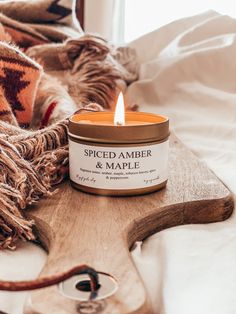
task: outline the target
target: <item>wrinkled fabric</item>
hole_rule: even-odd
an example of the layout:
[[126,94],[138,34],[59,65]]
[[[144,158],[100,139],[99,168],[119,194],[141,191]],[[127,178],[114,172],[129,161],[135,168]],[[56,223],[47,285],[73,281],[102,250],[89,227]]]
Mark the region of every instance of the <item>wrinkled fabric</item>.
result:
[[[140,66],[140,79],[129,87],[127,94],[129,100],[140,105],[141,110],[164,114],[170,117],[170,124],[172,129],[176,134],[199,158],[203,159],[214,172],[228,187],[232,192],[236,193],[236,33],[236,20],[213,12],[208,12],[204,14],[174,22],[131,43],[131,47],[135,48],[138,54]],[[235,291],[236,287],[236,219],[234,213],[231,218],[224,222],[204,225],[182,226],[163,231],[152,236],[142,243],[138,243],[132,254],[149,292],[155,312],[163,314],[231,314],[236,313]]]

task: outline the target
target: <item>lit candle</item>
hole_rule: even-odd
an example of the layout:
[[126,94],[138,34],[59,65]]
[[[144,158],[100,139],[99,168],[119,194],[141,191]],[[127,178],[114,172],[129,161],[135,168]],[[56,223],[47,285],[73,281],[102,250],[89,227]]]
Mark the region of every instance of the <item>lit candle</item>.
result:
[[83,191],[103,195],[137,195],[152,192],[162,188],[166,185],[167,181],[168,151],[169,121],[167,117],[150,113],[136,112],[125,112],[123,96],[120,92],[117,102],[115,113],[111,112],[90,112],[73,115],[70,119],[69,126],[69,142],[70,176],[71,182],[73,186]]

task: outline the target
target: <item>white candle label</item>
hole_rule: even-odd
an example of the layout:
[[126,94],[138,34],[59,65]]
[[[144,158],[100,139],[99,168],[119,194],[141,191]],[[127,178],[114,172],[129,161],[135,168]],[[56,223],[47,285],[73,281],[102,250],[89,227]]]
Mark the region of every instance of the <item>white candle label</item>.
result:
[[80,185],[94,188],[105,189],[115,189],[119,190],[128,189],[135,189],[149,187],[157,185],[167,180],[168,148],[169,144],[167,140],[163,143],[137,147],[116,147],[106,146],[106,147],[87,145],[79,143],[69,140],[70,177],[72,181]]

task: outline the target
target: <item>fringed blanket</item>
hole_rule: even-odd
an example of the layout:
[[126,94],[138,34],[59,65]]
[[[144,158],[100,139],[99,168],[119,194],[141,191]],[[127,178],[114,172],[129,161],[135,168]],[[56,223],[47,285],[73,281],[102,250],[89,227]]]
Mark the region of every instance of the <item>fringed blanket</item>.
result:
[[[97,103],[95,110],[106,109],[111,109],[119,89],[125,88],[126,84],[137,78],[137,69],[134,52],[127,48],[114,48],[98,37],[83,34],[76,21],[73,25],[71,17],[75,16],[73,8],[60,5],[58,1],[48,0],[21,1],[0,1],[0,155],[0,248],[14,248],[17,239],[34,240],[34,234],[32,230],[34,222],[26,219],[23,212],[27,205],[38,201],[41,197],[52,194],[51,187],[61,182],[67,176],[68,162],[67,131],[67,117],[76,111],[91,106],[90,103]],[[69,20],[70,29],[66,24]]]

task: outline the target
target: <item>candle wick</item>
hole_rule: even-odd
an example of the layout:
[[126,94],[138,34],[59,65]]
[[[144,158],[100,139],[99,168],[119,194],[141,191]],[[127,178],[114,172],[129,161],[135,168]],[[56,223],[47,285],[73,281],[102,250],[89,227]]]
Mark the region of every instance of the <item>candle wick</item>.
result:
[[118,121],[115,123],[117,126],[121,126],[124,125],[122,122]]

